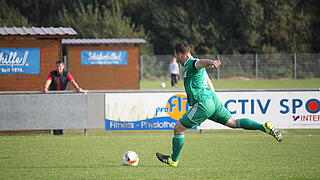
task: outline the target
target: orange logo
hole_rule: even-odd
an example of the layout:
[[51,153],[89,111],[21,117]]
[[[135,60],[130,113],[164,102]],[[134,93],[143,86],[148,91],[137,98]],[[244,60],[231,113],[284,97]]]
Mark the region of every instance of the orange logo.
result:
[[166,105],[167,110],[168,108],[168,113],[171,118],[177,120],[179,120],[182,116],[184,114],[190,109],[190,107],[187,101],[187,96],[183,94],[177,94],[173,96],[172,96],[168,101]]

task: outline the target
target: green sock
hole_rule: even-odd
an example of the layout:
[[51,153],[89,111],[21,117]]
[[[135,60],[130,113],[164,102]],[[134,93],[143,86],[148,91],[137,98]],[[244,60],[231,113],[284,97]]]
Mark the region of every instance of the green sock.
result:
[[239,118],[241,119],[237,119],[236,123],[238,128],[241,128],[249,130],[259,130],[265,132],[266,132],[264,126],[263,128],[263,124],[261,124],[252,120],[245,118]]
[[174,162],[177,162],[180,155],[181,150],[184,144],[184,133],[182,134],[174,134],[174,137],[172,139],[172,153],[171,157]]

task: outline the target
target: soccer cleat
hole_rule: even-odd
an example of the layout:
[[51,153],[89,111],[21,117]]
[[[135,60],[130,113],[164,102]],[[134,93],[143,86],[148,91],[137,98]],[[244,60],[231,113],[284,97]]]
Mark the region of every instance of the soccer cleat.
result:
[[272,135],[277,141],[281,142],[283,139],[281,132],[273,126],[271,122],[266,122],[263,126],[268,134]]
[[172,160],[170,156],[161,154],[162,153],[156,153],[157,158],[162,162],[167,164],[173,167],[177,167],[179,161],[175,162]]

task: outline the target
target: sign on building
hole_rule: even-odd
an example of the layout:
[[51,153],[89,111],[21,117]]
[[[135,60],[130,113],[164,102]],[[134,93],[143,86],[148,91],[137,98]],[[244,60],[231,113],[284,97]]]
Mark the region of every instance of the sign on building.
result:
[[40,48],[0,48],[0,74],[39,74],[40,72]]
[[128,52],[126,51],[81,51],[81,64],[86,65],[127,65],[128,63]]

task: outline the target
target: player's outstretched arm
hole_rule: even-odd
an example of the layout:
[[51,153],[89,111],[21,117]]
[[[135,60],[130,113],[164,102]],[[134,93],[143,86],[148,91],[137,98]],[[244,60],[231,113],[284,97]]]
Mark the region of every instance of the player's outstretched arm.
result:
[[204,68],[208,67],[217,68],[221,65],[221,61],[219,60],[203,59],[201,59],[195,63],[195,67],[198,69]]

